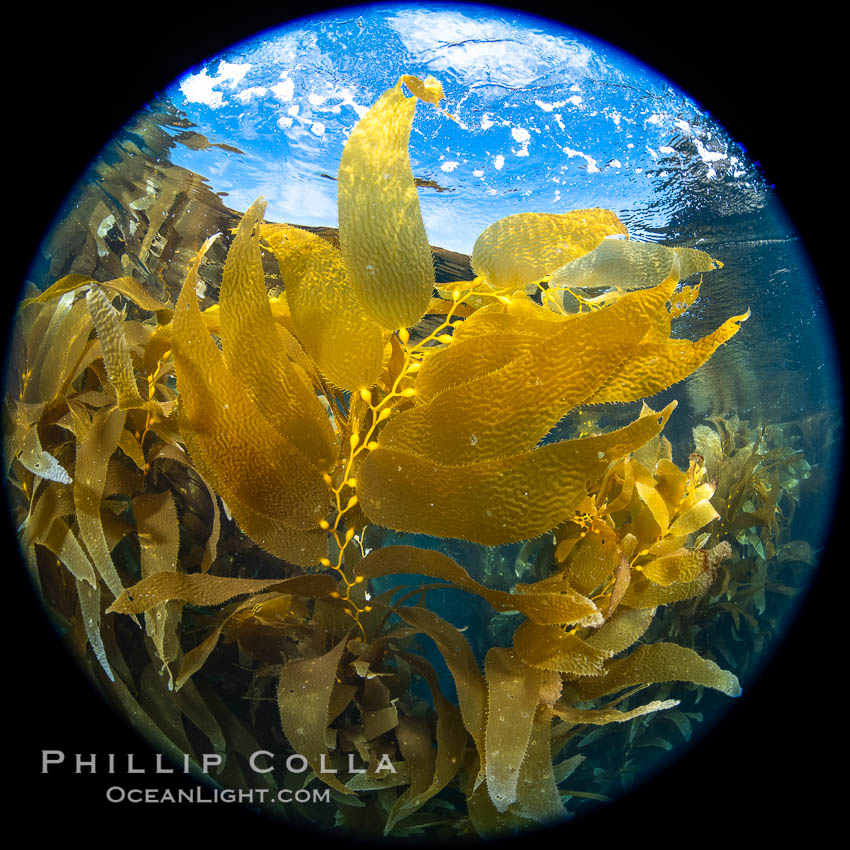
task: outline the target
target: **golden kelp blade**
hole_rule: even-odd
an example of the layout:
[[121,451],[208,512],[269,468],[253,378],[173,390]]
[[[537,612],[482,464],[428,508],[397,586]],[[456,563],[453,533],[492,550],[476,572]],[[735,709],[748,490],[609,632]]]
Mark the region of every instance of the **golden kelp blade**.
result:
[[363,462],[357,476],[360,505],[373,523],[397,530],[460,538],[489,545],[497,545],[531,538],[550,530],[566,518],[586,495],[586,482],[601,476],[610,461],[621,457],[637,448],[660,431],[673,409],[675,402],[659,414],[642,417],[623,429],[599,436],[547,445],[515,456],[461,466],[444,466],[430,460],[380,447],[370,453]]
[[416,379],[416,400],[421,404],[444,390],[467,382],[501,368],[508,363],[529,352],[539,344],[539,337],[528,333],[504,333],[495,338],[492,334],[471,337],[460,341],[455,340],[453,344],[427,357]]
[[675,258],[679,261],[679,280],[696,273],[711,271],[723,265],[704,252],[682,247],[670,247],[655,243],[636,242],[632,240],[604,239],[594,250],[558,269],[549,280],[549,289],[568,288],[609,288],[634,289],[655,286],[670,275]]
[[696,341],[672,339],[661,342],[652,341],[639,346],[627,368],[617,372],[588,400],[588,404],[635,401],[655,394],[686,378],[711,357],[717,348],[733,337],[750,315],[749,310],[744,314],[730,318],[713,332]]
[[335,589],[335,582],[330,576],[313,574],[293,577],[286,579],[243,579],[197,573],[159,572],[151,575],[122,592],[109,608],[108,612],[131,614],[146,612],[165,602],[176,601],[202,607],[219,606],[239,595],[260,593],[272,590],[316,598],[330,595]]
[[327,509],[328,491],[318,470],[299,449],[267,423],[240,384],[227,368],[221,355],[208,333],[198,307],[195,289],[199,256],[188,273],[174,316],[172,340],[180,404],[181,435],[197,468],[227,503],[231,497],[267,517],[304,530],[314,530]]
[[383,365],[384,335],[380,326],[366,314],[353,289],[339,250],[325,240],[307,231],[287,226],[263,225],[262,238],[270,247],[278,263],[297,336],[320,370],[334,385],[353,392],[373,386],[380,374]]
[[628,711],[620,711],[616,709],[579,709],[556,704],[552,707],[555,714],[570,723],[577,724],[603,725],[614,722],[627,722],[635,718],[658,711],[674,708],[680,704],[678,700],[657,700]]
[[[447,465],[457,465],[513,454],[534,447],[571,408],[593,397],[609,376],[628,372],[632,357],[645,333],[649,330],[652,316],[662,310],[677,283],[673,277],[657,287],[628,294],[610,307],[564,321],[550,322],[557,330],[507,364],[439,393],[427,402],[396,416],[382,431],[378,441],[381,447],[419,456]],[[504,359],[504,348],[513,346],[513,336],[489,336],[496,364]],[[475,338],[451,344],[462,348],[481,349]],[[473,355],[472,364],[477,365],[481,359]]]
[[140,284],[134,278],[124,277],[101,283],[85,275],[75,274],[69,274],[57,281],[46,290],[35,297],[29,298],[21,302],[21,308],[31,303],[44,303],[85,286],[96,283],[100,286],[108,288],[127,297],[144,310],[151,312],[157,312],[166,308],[164,304],[154,297]]
[[322,472],[330,470],[337,453],[335,435],[323,407],[311,386],[304,382],[286,354],[272,315],[266,290],[257,230],[265,208],[265,202],[257,200],[245,214],[230,249],[225,263],[219,301],[223,352],[229,371],[240,383],[267,422],[279,433],[287,438]]
[[[406,97],[402,89],[403,78],[376,102],[352,130],[342,154],[338,175],[338,193],[340,249],[354,289],[365,311],[386,329],[399,329],[415,325],[426,312],[434,287],[433,261],[421,214],[408,154],[409,136],[418,96]],[[444,96],[440,84],[430,76],[424,83],[409,77],[417,93],[436,105]]]
[[100,288],[94,282],[90,287],[86,297],[87,304],[99,339],[109,382],[115,390],[119,408],[126,409],[141,407],[157,412],[160,408],[156,402],[143,400],[139,392],[135,374],[121,316]]
[[478,238],[473,248],[472,265],[476,273],[497,289],[516,289],[545,277],[564,265],[593,250],[607,236],[616,234],[627,235],[627,229],[613,212],[598,207],[561,214],[545,213],[519,213],[504,218],[487,227]]
[[520,770],[517,786],[517,798],[512,810],[523,817],[543,823],[561,821],[565,815],[554,773],[552,759],[551,732],[552,709],[547,705],[539,705],[536,710],[528,745]]
[[74,378],[80,354],[87,344],[92,321],[85,302],[80,300],[71,305],[74,295],[70,294],[59,299],[45,333],[37,339],[31,335],[27,341],[28,357],[31,374],[22,398],[23,401],[44,402],[52,401],[67,383]]
[[[384,830],[385,835],[389,834],[396,823],[412,814],[443,789],[454,777],[460,768],[467,741],[467,737],[460,711],[444,697],[440,689],[436,672],[428,662],[413,655],[398,651],[397,655],[413,666],[426,681],[430,689],[438,717],[436,730],[437,752],[432,771],[424,773],[424,781],[414,782],[395,802],[389,814]],[[419,760],[427,764],[432,761],[428,752],[431,748],[430,732],[426,727],[421,748],[425,757]],[[410,765],[411,759],[405,751],[411,749],[399,734],[397,738],[406,762]]]
[[578,692],[580,700],[588,700],[616,692],[632,685],[663,682],[681,681],[690,682],[719,690],[730,696],[740,696],[741,690],[737,677],[721,668],[714,662],[701,657],[691,649],[671,643],[644,644],[629,655],[609,662],[604,676],[579,679],[569,683]]
[[556,626],[536,624],[529,620],[520,625],[514,635],[514,651],[521,662],[543,669],[578,675],[600,675],[603,671],[603,662],[609,658],[612,653],[592,646],[577,636],[565,632]]

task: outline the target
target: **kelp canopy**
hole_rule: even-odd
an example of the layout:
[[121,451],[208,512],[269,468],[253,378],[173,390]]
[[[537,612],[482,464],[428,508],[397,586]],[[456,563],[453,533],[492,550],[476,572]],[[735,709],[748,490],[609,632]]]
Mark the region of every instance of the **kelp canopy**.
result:
[[[129,276],[102,282],[71,274],[21,304],[6,403],[5,461],[31,574],[105,693],[167,753],[196,755],[210,745],[226,759],[218,782],[236,787],[297,787],[305,777],[249,773],[247,758],[259,750],[302,754],[337,806],[285,808],[287,818],[374,835],[493,835],[565,817],[564,798],[594,791],[561,787],[585,757],[575,748],[585,730],[676,710],[678,699],[634,699],[647,684],[683,682],[735,696],[740,690],[736,676],[684,645],[645,638],[660,607],[705,596],[733,549],[717,528],[716,483],[700,454],[680,469],[662,432],[676,402],[612,430],[590,429],[563,441],[552,436],[571,411],[645,399],[685,379],[739,330],[746,311],[697,341],[673,336],[673,322],[698,298],[701,284],[679,281],[721,265],[702,251],[634,243],[616,214],[600,209],[510,215],[486,228],[472,250],[473,280],[435,284],[433,263],[407,152],[418,99],[439,109],[444,94],[438,81],[405,76],[353,128],[339,167],[339,247],[298,227],[265,222],[263,201],[254,202],[229,240],[218,305],[200,311],[197,273],[214,238],[199,247],[175,306],[159,301]],[[380,528],[492,546],[538,540],[551,555],[532,581],[493,587],[442,552],[409,545],[382,546]],[[517,614],[518,626],[478,660],[466,635],[427,605],[430,591],[449,588],[478,597],[497,614]],[[263,256],[276,260],[283,292],[271,298]],[[416,635],[431,638],[440,658],[424,653]],[[412,592],[391,577],[420,576]],[[759,518],[770,524],[780,490]],[[272,698],[278,715],[270,725],[265,700]]]

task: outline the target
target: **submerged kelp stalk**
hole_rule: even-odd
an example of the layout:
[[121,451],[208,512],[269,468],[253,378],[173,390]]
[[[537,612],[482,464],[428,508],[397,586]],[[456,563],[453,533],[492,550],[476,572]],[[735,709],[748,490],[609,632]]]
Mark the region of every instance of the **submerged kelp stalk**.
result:
[[[444,94],[438,81],[404,77],[360,120],[345,146],[339,173],[340,249],[298,228],[264,222],[262,200],[247,210],[229,246],[218,306],[201,312],[196,292],[199,268],[211,242],[199,249],[174,308],[155,301],[128,277],[100,284],[72,275],[23,303],[18,325],[18,379],[10,383],[7,465],[19,496],[25,553],[35,578],[61,567],[74,578],[74,592],[57,594],[81,652],[88,642],[122,702],[157,729],[153,716],[178,717],[163,733],[173,745],[194,752],[178,721],[183,714],[228,756],[258,743],[244,727],[238,741],[223,735],[233,719],[222,700],[203,702],[192,679],[237,643],[240,667],[216,681],[238,681],[252,700],[274,691],[282,732],[336,794],[341,822],[404,836],[445,787],[465,794],[469,812],[450,816],[436,804],[424,820],[488,835],[563,816],[561,783],[570,772],[552,761],[584,725],[625,724],[677,706],[677,700],[602,699],[632,687],[679,680],[738,695],[737,677],[688,648],[667,642],[641,643],[659,607],[703,595],[732,549],[721,539],[705,550],[715,491],[699,458],[681,471],[661,433],[676,403],[616,428],[540,445],[574,408],[646,398],[686,378],[737,332],[748,313],[732,317],[699,341],[671,337],[672,322],[698,298],[699,285],[679,288],[679,278],[720,265],[705,253],[609,239],[628,234],[614,212],[598,209],[510,216],[487,227],[472,251],[475,279],[434,286],[431,258],[407,153],[417,98],[438,106]],[[367,536],[375,526],[493,545],[546,537],[555,543],[550,572],[509,591],[489,587],[441,552],[409,546],[368,549]],[[501,646],[488,646],[482,672],[465,636],[427,607],[425,593],[436,586],[478,595],[500,614],[519,612],[524,619]],[[122,621],[106,613],[145,616],[151,674],[123,655],[114,633]],[[439,677],[412,640],[418,632],[432,638],[455,683],[457,707],[443,695]],[[385,577],[413,573],[437,581],[399,599]],[[279,263],[284,294],[269,298],[262,262],[264,249]],[[152,318],[130,322],[111,302],[126,297]],[[322,768],[341,766],[345,757],[368,771],[347,780]],[[410,690],[413,675],[426,682],[432,700],[427,706]],[[244,537],[219,516],[219,498]],[[582,293],[609,286],[601,302]],[[579,310],[570,313],[563,292],[574,294]],[[231,758],[233,784],[246,783]],[[274,746],[257,723],[263,747]]]

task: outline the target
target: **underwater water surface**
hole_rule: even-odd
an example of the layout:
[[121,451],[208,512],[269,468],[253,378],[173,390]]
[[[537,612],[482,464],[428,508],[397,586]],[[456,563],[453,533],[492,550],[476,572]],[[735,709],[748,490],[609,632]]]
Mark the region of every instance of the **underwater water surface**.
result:
[[[339,837],[407,837],[440,841],[521,832],[613,805],[722,718],[732,695],[747,690],[783,633],[825,547],[837,486],[842,418],[837,356],[826,308],[799,238],[760,170],[714,119],[671,83],[605,43],[517,13],[464,6],[344,9],[241,44],[185,73],[118,131],[71,193],[26,278],[41,291],[64,278],[65,291],[23,307],[19,374],[9,377],[6,432],[12,513],[55,622],[120,712],[138,716],[157,750],[230,753],[221,787],[257,787],[245,757],[257,749],[335,759],[373,768],[384,753],[408,781],[359,789],[354,805],[337,786],[329,805],[278,808],[272,813],[296,828],[335,829]],[[422,384],[406,368],[462,343],[434,338],[434,328],[453,333],[479,310],[523,309],[467,348],[486,365],[459,377],[478,381],[525,352],[522,321],[562,323],[642,301],[669,278],[629,280],[593,265],[560,289],[551,278],[579,256],[559,257],[561,235],[549,235],[546,215],[596,208],[612,212],[586,256],[607,236],[692,250],[697,272],[673,294],[669,348],[730,329],[672,380],[651,378],[665,350],[622,352],[647,391],[604,396],[604,379],[587,378],[579,403],[557,406],[541,433],[490,450],[497,459],[633,427],[645,400],[655,412],[677,402],[662,432],[615,450],[609,469],[592,470],[586,494],[535,525],[521,507],[529,493],[511,489],[498,501],[514,529],[501,536],[486,525],[491,508],[460,496],[480,439],[475,411],[422,418],[433,447],[417,455],[398,420]],[[369,172],[368,149],[383,144],[386,115],[347,167],[339,163],[358,123],[403,74],[420,99],[409,140],[409,159],[426,235],[445,303],[409,334],[397,333],[369,382],[328,377],[358,349],[364,330],[338,329],[346,350],[336,353],[292,299],[308,272],[292,260],[295,243],[337,268],[336,244],[353,281],[359,242],[346,234],[337,190],[352,193],[356,222],[380,218],[379,207],[401,203],[391,189],[371,190],[364,201],[350,178]],[[306,350],[293,359],[327,404],[340,459],[329,464],[329,569],[317,572],[318,555],[299,558],[255,522],[280,507],[264,499],[253,455],[233,473],[200,421],[214,410],[222,382],[197,375],[235,376],[268,420],[258,376],[241,370],[253,351],[221,297],[230,257],[253,250],[260,236],[272,317]],[[156,598],[159,627],[145,610],[146,639],[115,601],[129,587],[176,566],[176,574],[261,582],[211,602],[182,586]],[[386,466],[346,484],[362,446],[378,435],[385,405],[406,456],[443,464],[441,474],[421,480]],[[579,361],[593,366],[632,329],[602,323],[598,347],[539,346],[555,396]],[[310,720],[324,742],[304,737],[281,688],[336,650],[337,684],[312,684]],[[597,600],[601,619],[513,608],[507,595],[541,582],[563,597]],[[482,765],[492,729],[472,692],[502,713],[524,744],[488,771]],[[196,360],[188,349],[197,331],[176,318],[192,293],[224,352]],[[479,233],[515,214],[544,214],[496,246],[497,263],[475,255]],[[393,546],[446,556],[464,573],[426,555],[408,555],[409,570],[356,566]],[[311,227],[323,243],[278,230],[232,233],[260,195],[253,219]],[[526,242],[559,261],[516,280],[506,272]],[[273,584],[322,573],[358,614],[330,602],[322,584]],[[474,667],[459,673],[438,637],[466,644]],[[658,650],[662,672],[632,656],[664,643],[684,647],[692,656]],[[465,357],[443,377],[431,367],[438,395],[452,392]],[[621,604],[616,640],[590,650]],[[94,507],[72,482],[102,480]],[[116,461],[84,469],[110,439]],[[215,232],[220,236],[192,279],[198,249]],[[442,508],[436,522],[420,520],[430,494]],[[224,640],[201,659],[196,651],[220,629]],[[385,334],[403,324],[371,308]],[[510,412],[513,395],[481,394]],[[53,362],[88,365],[55,377]],[[59,392],[39,398],[31,376]],[[183,398],[183,420],[161,406]],[[465,454],[450,447],[458,432],[470,442]],[[486,295],[459,285],[477,275]],[[250,353],[226,363],[229,344]],[[431,74],[441,83],[444,101],[426,81]],[[357,283],[361,306],[375,297]],[[514,718],[503,700],[523,702]],[[239,436],[220,416],[213,425]],[[292,780],[275,772],[276,790]],[[397,606],[377,617],[376,603]]]

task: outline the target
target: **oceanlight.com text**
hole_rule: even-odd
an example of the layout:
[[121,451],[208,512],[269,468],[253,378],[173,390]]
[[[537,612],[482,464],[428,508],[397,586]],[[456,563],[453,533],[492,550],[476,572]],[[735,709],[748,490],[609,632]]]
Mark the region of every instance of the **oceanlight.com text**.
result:
[[283,789],[273,792],[268,789],[212,789],[199,786],[187,789],[133,788],[126,789],[120,786],[112,786],[106,790],[106,800],[111,803],[141,803],[145,804],[192,803],[239,803],[247,805],[259,805],[275,802],[283,804],[296,803],[330,803],[329,788],[304,789]]

